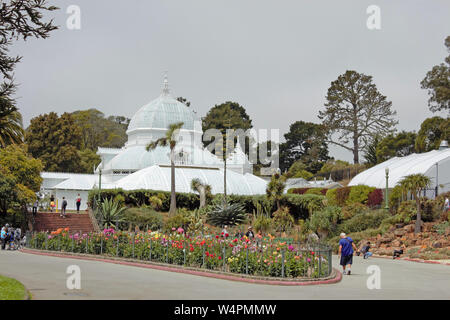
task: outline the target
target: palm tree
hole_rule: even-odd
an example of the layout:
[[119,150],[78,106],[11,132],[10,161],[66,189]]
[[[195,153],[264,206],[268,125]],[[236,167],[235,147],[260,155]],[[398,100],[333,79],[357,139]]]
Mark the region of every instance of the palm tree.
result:
[[4,148],[8,145],[13,144],[18,144],[22,143],[23,139],[24,131],[22,125],[22,117],[15,106],[12,104],[10,100],[4,97],[0,97],[0,147]]
[[211,191],[211,186],[202,182],[200,179],[196,178],[193,178],[191,182],[191,189],[194,191],[198,192],[200,197],[200,208],[204,207],[206,204],[206,195],[210,193]]
[[420,200],[420,192],[431,184],[431,180],[429,177],[422,174],[412,174],[403,178],[400,182],[400,184],[404,190],[410,191],[413,195],[416,201],[417,213],[415,228],[415,233],[419,233],[421,230],[421,225],[422,219],[421,221]]
[[176,204],[175,181],[175,161],[174,163],[175,155],[175,148],[177,144],[180,129],[184,124],[182,121],[177,123],[171,124],[166,132],[165,137],[160,138],[155,141],[150,143],[146,146],[147,151],[152,150],[159,146],[169,146],[170,150],[171,174],[171,199],[170,204],[169,215],[175,215],[176,211]]
[[277,210],[280,210],[281,206],[280,205],[280,201],[282,197],[284,189],[285,189],[285,179],[279,173],[275,173],[272,177],[270,182],[268,183],[266,191],[267,198],[276,202],[277,206]]

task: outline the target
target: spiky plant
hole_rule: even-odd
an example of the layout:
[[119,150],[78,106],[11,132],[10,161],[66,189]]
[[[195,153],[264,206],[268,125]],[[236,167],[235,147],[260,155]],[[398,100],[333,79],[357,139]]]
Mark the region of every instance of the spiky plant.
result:
[[276,202],[277,206],[277,210],[279,210],[281,206],[280,205],[280,201],[282,197],[285,186],[285,178],[278,173],[275,173],[272,177],[270,182],[268,184],[266,190],[266,195],[269,200],[272,200]]
[[237,203],[231,204],[224,202],[225,203],[220,203],[215,206],[208,214],[208,222],[213,225],[220,227],[227,225],[228,226],[233,226],[241,224],[246,221],[247,217],[244,208],[243,204]]
[[121,206],[120,203],[111,199],[107,199],[97,208],[97,216],[100,221],[101,227],[106,228],[111,227],[118,228],[118,223],[123,221],[123,215],[126,208],[125,206]]

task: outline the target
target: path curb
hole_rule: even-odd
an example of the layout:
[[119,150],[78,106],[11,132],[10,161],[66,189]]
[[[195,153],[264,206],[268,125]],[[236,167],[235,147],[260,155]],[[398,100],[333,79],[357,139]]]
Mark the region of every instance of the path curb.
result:
[[[450,266],[450,263],[441,262],[432,260],[426,260],[414,258],[397,258],[394,260],[402,260],[407,261],[420,263],[437,264]],[[372,257],[376,258],[389,259],[393,260],[392,257],[376,255],[372,255]]]
[[123,265],[160,270],[163,271],[174,272],[188,274],[225,280],[251,283],[256,284],[272,285],[291,286],[300,286],[313,285],[330,284],[339,283],[342,279],[342,273],[333,267],[333,269],[330,277],[325,279],[319,280],[298,281],[282,280],[269,280],[248,276],[238,276],[227,273],[216,273],[209,271],[202,271],[191,268],[178,267],[162,264],[150,262],[135,262],[135,260],[118,259],[98,258],[96,256],[83,254],[79,255],[70,253],[56,253],[49,251],[26,249],[19,250],[24,253],[49,256],[64,258],[68,258],[104,262]]

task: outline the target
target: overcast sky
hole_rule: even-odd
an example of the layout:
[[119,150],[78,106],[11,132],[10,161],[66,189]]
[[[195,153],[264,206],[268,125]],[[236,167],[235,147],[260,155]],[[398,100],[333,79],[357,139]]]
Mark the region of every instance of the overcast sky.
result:
[[[130,117],[143,105],[157,97],[161,91],[164,71],[168,71],[172,95],[186,97],[199,116],[204,116],[213,105],[229,100],[236,101],[245,107],[256,128],[279,128],[282,134],[287,132],[291,123],[298,120],[318,122],[317,114],[323,107],[327,90],[333,80],[349,69],[371,75],[380,92],[393,102],[393,107],[398,113],[399,129],[416,130],[424,119],[432,114],[428,109],[426,91],[420,88],[420,82],[433,66],[442,62],[447,54],[444,45],[444,38],[450,34],[450,0],[363,1],[257,0],[130,0],[124,1],[98,0],[70,1],[52,1],[62,9],[51,14],[60,28],[47,39],[29,40],[16,43],[12,52],[23,55],[23,60],[17,67],[15,77],[20,86],[17,93],[19,106],[26,127],[32,117],[52,111],[60,113],[95,107],[107,115],[122,115]],[[67,7],[74,4],[81,8],[81,30],[70,30],[66,27]],[[369,30],[366,25],[368,5],[379,5],[381,12],[381,30]],[[331,148],[332,156],[351,161],[352,155],[340,147]]]

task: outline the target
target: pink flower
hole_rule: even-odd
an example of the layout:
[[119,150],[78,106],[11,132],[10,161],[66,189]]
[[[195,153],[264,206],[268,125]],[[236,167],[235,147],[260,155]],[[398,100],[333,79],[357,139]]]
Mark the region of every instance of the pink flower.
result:
[[307,258],[307,262],[311,262],[311,259],[309,258]]

